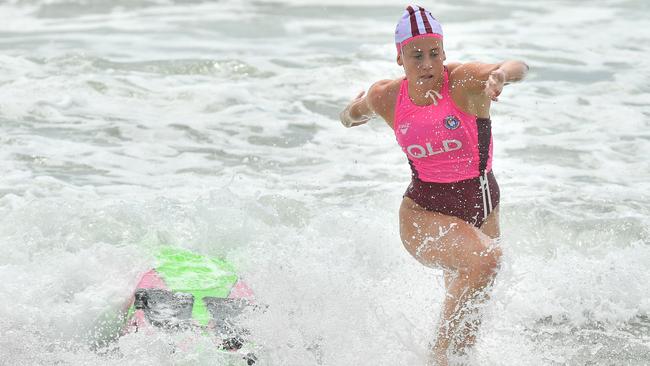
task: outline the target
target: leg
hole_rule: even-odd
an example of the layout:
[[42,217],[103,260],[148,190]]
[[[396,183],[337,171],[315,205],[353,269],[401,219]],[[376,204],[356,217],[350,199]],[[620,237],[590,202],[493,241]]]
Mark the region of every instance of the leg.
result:
[[[455,351],[460,354],[464,354],[466,350],[474,346],[478,329],[481,323],[481,320],[477,306],[479,306],[490,298],[488,291],[484,291],[475,298],[470,311],[466,314],[463,320],[462,328],[456,338]],[[497,205],[485,221],[479,230],[494,240],[498,240],[500,236],[499,215],[499,208]],[[453,274],[445,270],[445,284],[448,289],[453,278]],[[499,243],[493,243],[494,246]]]
[[442,365],[447,365],[446,354],[454,334],[458,331],[461,317],[467,312],[470,299],[491,282],[495,274],[501,253],[499,248],[493,248],[490,237],[458,218],[424,210],[418,206],[410,198],[404,198],[400,210],[400,234],[405,248],[419,261],[428,266],[439,266],[454,274],[447,288],[447,294],[443,305],[442,318],[433,352],[437,362]]
[[483,223],[479,230],[489,237],[493,239],[498,239],[500,236],[499,210],[499,205],[493,209],[493,210],[488,216],[488,217]]

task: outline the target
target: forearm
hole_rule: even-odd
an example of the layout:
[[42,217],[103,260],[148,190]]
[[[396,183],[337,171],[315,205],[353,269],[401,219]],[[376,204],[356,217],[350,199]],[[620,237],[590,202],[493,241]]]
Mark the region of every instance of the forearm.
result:
[[374,114],[368,102],[366,97],[357,98],[351,102],[346,107],[340,114],[340,119],[342,123],[345,127],[351,127],[359,125],[364,123],[371,119]]
[[505,82],[508,83],[521,81],[525,76],[529,68],[527,64],[522,61],[514,60],[509,60],[500,64],[497,70],[502,71],[505,76]]

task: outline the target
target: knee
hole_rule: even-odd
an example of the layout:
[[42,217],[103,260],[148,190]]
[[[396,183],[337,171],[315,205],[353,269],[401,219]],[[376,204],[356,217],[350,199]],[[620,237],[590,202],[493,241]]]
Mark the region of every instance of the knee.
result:
[[500,264],[502,255],[502,251],[498,246],[493,248],[487,249],[482,253],[480,253],[480,259],[478,266],[479,272],[485,276],[494,277],[498,271]]
[[495,247],[480,253],[476,253],[476,257],[471,266],[466,272],[466,278],[476,286],[485,286],[492,282],[499,269],[502,255],[502,251],[499,247]]
[[500,265],[502,256],[502,251],[500,247],[496,246],[491,248],[487,250],[487,255],[485,256],[489,259],[488,260],[487,266],[489,270],[495,273],[499,270]]

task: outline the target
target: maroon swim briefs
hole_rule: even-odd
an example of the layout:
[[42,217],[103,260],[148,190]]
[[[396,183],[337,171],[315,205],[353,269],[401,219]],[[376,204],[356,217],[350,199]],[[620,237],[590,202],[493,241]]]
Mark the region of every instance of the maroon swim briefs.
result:
[[483,175],[469,179],[451,183],[444,183],[424,182],[414,176],[404,195],[426,210],[457,217],[479,228],[493,209],[498,206],[500,195],[499,187],[492,171]]

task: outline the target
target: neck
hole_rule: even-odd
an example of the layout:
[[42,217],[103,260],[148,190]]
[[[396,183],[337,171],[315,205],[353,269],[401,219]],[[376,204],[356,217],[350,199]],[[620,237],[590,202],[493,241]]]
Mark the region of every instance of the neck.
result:
[[435,95],[436,93],[440,95],[442,90],[442,86],[444,81],[444,76],[441,75],[432,83],[425,85],[419,84],[415,82],[408,81],[408,93],[411,100],[414,104],[421,106],[425,106],[435,104],[432,98],[432,94]]

